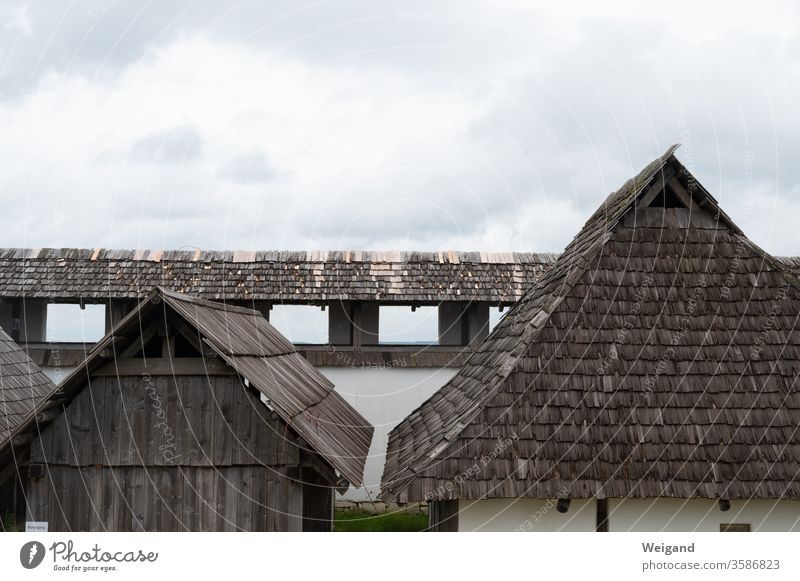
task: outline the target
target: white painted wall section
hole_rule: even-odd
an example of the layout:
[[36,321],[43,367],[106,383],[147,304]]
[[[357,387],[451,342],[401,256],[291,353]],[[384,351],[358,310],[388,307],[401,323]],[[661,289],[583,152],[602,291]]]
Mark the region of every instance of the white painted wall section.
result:
[[691,531],[706,532],[720,532],[720,524],[750,524],[752,532],[800,531],[800,501],[781,500],[775,501],[768,500],[732,501],[730,509],[724,512],[720,510],[717,501],[708,499],[693,499],[687,500],[662,498],[658,499],[609,499],[609,532],[687,532]]
[[557,499],[529,499],[491,499],[479,501],[459,501],[459,531],[480,531],[491,532],[514,531],[547,532],[565,531],[570,532],[590,532],[595,530],[596,522],[596,502],[592,499],[571,501],[569,509],[566,513],[559,513],[556,508]]
[[318,367],[320,371],[333,382],[338,392],[376,428],[366,465],[364,479],[365,487],[360,489],[351,488],[342,498],[349,500],[363,501],[376,499],[379,492],[388,439],[388,433],[409,414],[447,382],[457,372],[456,368],[380,368],[351,367]]
[[76,367],[42,367],[41,370],[51,381],[57,385],[61,383],[66,377],[76,369]]

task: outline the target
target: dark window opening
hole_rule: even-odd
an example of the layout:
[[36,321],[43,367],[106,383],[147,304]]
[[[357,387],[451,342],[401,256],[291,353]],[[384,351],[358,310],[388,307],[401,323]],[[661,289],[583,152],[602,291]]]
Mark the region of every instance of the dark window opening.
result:
[[662,191],[658,193],[648,207],[659,208],[687,208],[681,200],[669,187],[665,187]]
[[751,532],[751,524],[727,523],[721,523],[720,526],[720,532]]
[[596,532],[608,532],[608,499],[597,499],[596,510]]

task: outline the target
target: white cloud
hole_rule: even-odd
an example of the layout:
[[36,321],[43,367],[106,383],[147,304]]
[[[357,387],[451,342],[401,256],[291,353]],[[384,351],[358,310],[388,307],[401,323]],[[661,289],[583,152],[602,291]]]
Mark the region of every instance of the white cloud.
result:
[[5,6],[0,9],[0,18],[4,23],[5,30],[13,33],[17,33],[28,36],[32,33],[32,20],[29,6],[24,5],[13,7]]

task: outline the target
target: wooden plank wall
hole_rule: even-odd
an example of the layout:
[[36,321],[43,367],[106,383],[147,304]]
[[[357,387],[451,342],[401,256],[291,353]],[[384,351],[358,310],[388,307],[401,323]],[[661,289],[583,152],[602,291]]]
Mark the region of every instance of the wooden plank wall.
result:
[[299,531],[303,529],[303,487],[285,476],[282,471],[253,466],[205,467],[78,467],[55,465],[49,466],[45,477],[32,482],[29,488],[27,520],[48,521],[50,531]]
[[429,503],[429,530],[435,532],[458,532],[459,524],[458,516],[459,516],[458,500],[437,500]]
[[303,487],[303,506],[304,530],[318,532],[331,531],[333,526],[333,516],[332,509],[334,501],[333,494],[333,489],[326,485],[325,480],[316,473],[304,468],[302,473]]
[[90,386],[83,390],[56,421],[46,427],[31,446],[31,462],[45,464],[45,476],[28,482],[28,519],[49,521],[51,531],[146,530],[150,531],[301,530],[303,525],[303,485],[297,478],[301,452],[285,427],[236,376],[194,376],[166,377],[94,377]]

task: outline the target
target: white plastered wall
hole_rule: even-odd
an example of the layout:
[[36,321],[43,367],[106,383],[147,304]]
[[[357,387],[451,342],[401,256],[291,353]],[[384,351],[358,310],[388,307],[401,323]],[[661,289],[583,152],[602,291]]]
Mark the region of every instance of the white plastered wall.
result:
[[375,427],[375,431],[364,473],[365,488],[355,489],[351,487],[342,498],[355,501],[364,501],[377,498],[384,464],[389,432],[409,414],[447,382],[457,372],[456,368],[407,368],[391,367],[379,368],[357,367],[318,367],[320,371],[333,382],[338,392]]
[[490,499],[478,501],[459,501],[459,513],[458,517],[459,531],[483,531],[487,532],[508,531],[553,532],[559,531],[580,532],[590,532],[595,530],[596,520],[596,504],[593,499],[583,500],[572,500],[566,513],[558,512],[555,499]]
[[[704,499],[685,500],[664,498],[660,499],[608,499],[608,524],[610,532],[720,532],[720,524],[749,524],[752,531],[771,532],[800,531],[800,501],[778,500],[731,501],[729,510],[722,512],[716,500]],[[475,531],[590,532],[596,529],[596,500],[572,500],[568,512],[560,514],[556,509],[556,500],[530,499],[492,499],[479,501],[459,501],[459,531]]]
[[763,500],[740,501],[734,500],[730,502],[730,510],[721,511],[717,501],[708,499],[695,499],[685,500],[660,498],[662,499],[609,499],[609,530],[613,532],[635,531],[640,532],[654,532],[658,531],[677,532],[697,531],[702,532],[720,531],[720,524],[749,524],[752,531],[772,532],[777,531],[800,531],[800,501],[781,500],[777,501]]

